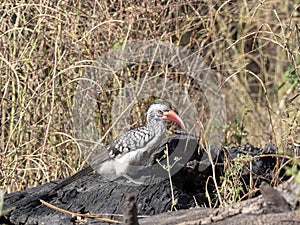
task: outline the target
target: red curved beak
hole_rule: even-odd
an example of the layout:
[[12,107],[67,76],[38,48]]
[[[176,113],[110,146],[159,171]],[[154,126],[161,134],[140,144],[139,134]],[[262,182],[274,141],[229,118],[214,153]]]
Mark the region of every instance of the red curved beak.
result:
[[165,121],[166,120],[172,121],[179,125],[182,129],[185,129],[185,126],[181,118],[172,110],[169,111],[164,113],[164,116],[162,117]]

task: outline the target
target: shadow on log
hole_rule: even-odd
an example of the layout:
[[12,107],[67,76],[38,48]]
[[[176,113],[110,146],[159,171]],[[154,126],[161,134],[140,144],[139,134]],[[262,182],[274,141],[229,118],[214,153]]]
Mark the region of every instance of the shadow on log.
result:
[[[251,180],[256,187],[260,186],[265,199],[265,202],[259,192],[254,194],[252,199],[245,200],[224,208],[213,209],[204,207],[210,204],[218,205],[214,183],[207,178],[212,177],[211,166],[207,160],[206,151],[200,148],[198,138],[181,134],[170,138],[161,146],[147,165],[153,164],[144,168],[137,176],[148,176],[153,172],[160,175],[161,182],[150,182],[146,185],[129,185],[127,181],[115,182],[109,181],[97,174],[90,174],[80,179],[60,190],[54,192],[52,188],[58,183],[50,183],[18,192],[5,195],[3,208],[7,213],[0,217],[0,224],[51,224],[55,225],[62,224],[77,224],[78,218],[59,212],[44,205],[38,200],[41,199],[57,207],[76,213],[84,214],[88,213],[95,214],[105,213],[116,214],[125,214],[125,220],[127,224],[137,224],[134,207],[136,207],[138,215],[147,215],[152,217],[138,219],[139,224],[207,224],[211,223],[220,224],[244,224],[255,221],[259,223],[268,221],[283,224],[293,224],[299,221],[299,217],[294,210],[298,201],[299,187],[296,186],[292,196],[293,202],[286,200],[268,184],[262,181],[272,181],[272,171],[276,164],[276,147],[270,143],[261,149],[248,145],[218,149],[212,149],[215,153],[214,161],[216,170],[216,180],[220,186],[226,165],[242,155],[249,157],[256,156],[244,164],[241,179],[245,189]],[[166,171],[157,162],[159,158],[160,164],[165,164],[164,154],[167,146],[171,165],[176,161],[172,178],[172,189]],[[176,160],[173,154],[178,147],[180,143],[185,148],[180,155],[176,155],[180,160]],[[88,218],[83,224],[100,224],[102,223]],[[135,198],[127,197],[127,193],[135,193]],[[123,217],[109,217],[113,219],[123,221]],[[175,207],[178,211],[166,213]],[[206,193],[210,193],[210,199],[206,198]],[[187,154],[186,149],[193,152]],[[172,190],[174,198],[172,202]],[[124,203],[127,205],[124,210]],[[194,208],[200,206],[204,208]],[[136,198],[136,204],[133,203]]]

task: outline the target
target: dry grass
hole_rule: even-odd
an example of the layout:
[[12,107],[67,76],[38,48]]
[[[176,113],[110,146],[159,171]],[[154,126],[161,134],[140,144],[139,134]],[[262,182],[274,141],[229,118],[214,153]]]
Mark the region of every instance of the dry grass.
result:
[[[119,45],[141,40],[162,40],[185,46],[204,58],[203,59],[216,73],[226,100],[227,124],[225,145],[249,142],[257,146],[263,146],[266,142],[271,141],[284,150],[291,145],[299,144],[300,127],[299,88],[299,42],[300,6],[298,1],[181,1],[119,1],[115,2],[91,0],[83,1],[30,1],[5,2],[0,3],[0,47],[1,127],[0,188],[8,192],[20,190],[67,176],[83,166],[84,162],[73,138],[71,122],[74,91],[76,87],[76,79],[82,76],[85,67],[91,64],[102,54]],[[154,66],[150,72],[148,65],[135,65],[116,72],[117,79],[112,79],[101,97],[99,109],[101,125],[100,132],[104,132],[110,127],[111,119],[104,113],[111,109],[111,100],[132,77],[136,79],[148,72],[150,76],[169,76],[183,86],[189,82],[177,71],[168,71],[166,66]],[[200,112],[203,105],[191,86],[190,92]],[[139,115],[146,107],[143,103],[134,108]]]

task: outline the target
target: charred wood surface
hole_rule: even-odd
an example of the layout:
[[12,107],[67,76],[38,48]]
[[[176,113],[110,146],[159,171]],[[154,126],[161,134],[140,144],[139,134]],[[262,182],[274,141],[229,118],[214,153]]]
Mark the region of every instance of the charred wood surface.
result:
[[[7,213],[0,217],[0,224],[76,224],[78,219],[52,209],[42,204],[39,199],[46,201],[57,207],[77,213],[84,213],[99,214],[103,213],[120,214],[125,214],[126,218],[114,217],[120,221],[124,221],[128,224],[136,224],[135,213],[136,207],[138,215],[147,215],[152,217],[138,219],[139,224],[240,224],[259,224],[264,221],[268,221],[281,224],[295,224],[299,222],[299,217],[294,209],[298,201],[296,195],[300,193],[296,187],[293,191],[294,195],[283,198],[281,194],[266,183],[260,183],[272,180],[272,173],[277,159],[273,156],[276,152],[275,146],[269,143],[262,149],[256,148],[250,145],[218,149],[212,149],[216,154],[214,158],[218,182],[224,171],[225,164],[242,155],[249,156],[257,156],[244,165],[244,172],[241,178],[246,186],[250,179],[250,171],[252,180],[257,188],[261,187],[264,198],[258,192],[254,194],[252,199],[245,200],[227,207],[214,209],[206,208],[194,208],[198,205],[203,206],[208,206],[208,200],[205,196],[206,187],[212,196],[216,195],[213,183],[206,183],[207,179],[211,175],[211,167],[205,156],[206,152],[198,146],[198,138],[177,134],[160,147],[149,163],[156,166],[146,167],[140,174],[145,175],[151,174],[154,169],[157,173],[157,159],[162,159],[167,145],[169,151],[170,159],[174,158],[172,153],[180,143],[193,151],[188,158],[185,158],[185,151],[181,151],[183,155],[179,155],[184,163],[178,163],[182,168],[172,176],[174,198],[178,200],[175,208],[179,211],[166,213],[171,210],[172,206],[171,188],[169,179],[165,179],[160,182],[148,183],[148,185],[129,185],[125,182],[115,182],[109,181],[97,174],[90,174],[80,179],[60,190],[54,192],[52,188],[59,182],[54,182],[42,185],[22,191],[5,195],[3,210]],[[102,224],[98,221],[87,219],[83,224]],[[127,193],[135,193],[135,197],[128,198]],[[164,178],[166,171],[161,170],[160,174]],[[126,198],[132,201],[126,203]],[[249,169],[251,161],[251,170]],[[133,207],[128,209],[129,205]],[[136,199],[135,203],[131,202]]]

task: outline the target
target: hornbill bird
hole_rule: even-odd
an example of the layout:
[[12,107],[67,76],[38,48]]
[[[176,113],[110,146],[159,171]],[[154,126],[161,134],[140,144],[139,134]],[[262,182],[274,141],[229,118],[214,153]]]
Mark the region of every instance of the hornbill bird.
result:
[[167,102],[153,102],[150,106],[147,112],[147,121],[146,125],[128,130],[108,145],[102,148],[91,161],[90,166],[80,171],[56,185],[53,189],[57,190],[69,184],[83,176],[93,172],[94,171],[104,176],[111,176],[118,177],[122,176],[129,179],[127,175],[131,168],[137,169],[141,162],[150,157],[159,146],[165,137],[167,128],[166,127],[165,121],[170,121],[174,122],[184,129],[185,127],[181,118],[172,110],[171,105]]

